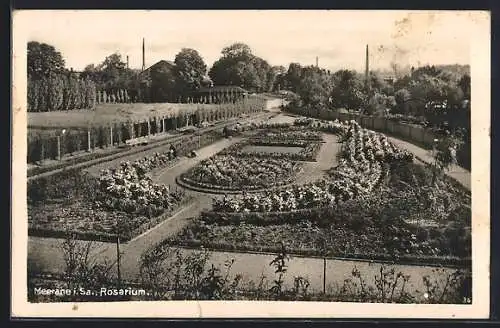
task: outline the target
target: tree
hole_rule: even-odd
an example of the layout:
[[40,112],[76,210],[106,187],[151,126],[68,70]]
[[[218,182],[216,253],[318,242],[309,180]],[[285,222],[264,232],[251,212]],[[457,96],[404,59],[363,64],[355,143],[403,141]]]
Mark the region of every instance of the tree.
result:
[[242,61],[246,62],[250,61],[254,57],[251,50],[249,46],[243,43],[239,42],[238,42],[224,48],[221,52],[224,58],[236,60],[234,61]]
[[433,147],[432,154],[434,160],[431,164],[433,171],[433,183],[437,182],[437,177],[441,175],[453,165],[457,164],[457,151],[461,148],[464,143],[461,137],[450,133],[446,131],[446,135],[443,137],[435,140],[435,143]]
[[216,85],[236,85],[255,92],[263,91],[269,87],[268,79],[269,71],[271,67],[266,61],[252,54],[250,47],[242,43],[236,43],[222,49],[222,57],[215,62],[209,72],[209,76]]
[[297,92],[304,103],[313,107],[314,108],[318,108],[327,105],[328,101],[333,89],[333,85],[330,77],[319,69],[313,66],[309,66],[302,69],[300,84],[297,88]]
[[375,92],[370,98],[366,107],[365,112],[369,115],[377,115],[381,116],[385,115],[386,111],[392,109],[396,105],[395,96],[388,96],[379,92]]
[[332,105],[337,108],[358,109],[366,102],[366,96],[363,91],[364,89],[364,84],[355,71],[347,70],[339,70],[333,74],[333,83],[334,85],[332,93]]
[[150,93],[150,97],[152,102],[177,102],[178,95],[176,91],[177,83],[176,75],[173,67],[166,65],[156,65],[151,68],[150,74],[151,82]]
[[277,91],[285,89],[287,89],[287,84],[286,79],[287,69],[283,66],[279,65],[281,66],[273,66],[273,72],[275,73],[275,77],[273,85],[273,91]]
[[296,63],[291,63],[289,66],[286,76],[287,86],[288,89],[294,92],[296,92],[300,85],[301,81],[302,68],[300,64]]
[[463,92],[465,98],[470,100],[471,90],[471,78],[469,74],[464,74],[460,80],[459,79],[458,85],[461,89]]
[[196,50],[188,48],[183,48],[176,56],[174,61],[176,65],[176,71],[178,83],[178,89],[181,94],[185,96],[197,89],[201,86],[206,73],[207,67],[203,59]]
[[54,46],[44,43],[40,43],[36,41],[30,41],[27,45],[27,54],[28,76],[35,79],[39,79],[43,77],[48,77],[53,74],[57,73],[61,73],[65,71],[65,62],[60,52],[56,50]]
[[130,89],[138,86],[133,81],[136,75],[134,71],[126,67],[126,63],[122,59],[121,53],[113,53],[105,58],[103,62],[96,66],[93,64],[87,65],[81,75],[84,79],[88,78],[95,82],[98,89],[107,91],[107,93],[113,93],[121,89]]

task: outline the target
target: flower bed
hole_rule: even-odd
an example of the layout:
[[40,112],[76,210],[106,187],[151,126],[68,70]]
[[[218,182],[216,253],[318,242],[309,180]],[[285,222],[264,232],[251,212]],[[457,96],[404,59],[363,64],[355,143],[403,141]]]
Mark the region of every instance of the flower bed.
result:
[[[31,202],[28,212],[29,230],[30,235],[49,237],[62,237],[69,231],[76,233],[80,238],[107,241],[115,240],[118,232],[123,240],[127,240],[147,230],[170,216],[189,201],[182,189],[173,191],[165,186],[154,184],[146,173],[158,168],[167,166],[174,160],[163,154],[156,154],[134,162],[124,162],[117,168],[103,171],[99,179],[76,170],[66,173],[61,181],[53,181],[54,177],[49,181],[56,184],[47,190],[47,183],[40,185],[40,181],[31,189],[32,197],[38,196],[43,202]],[[44,194],[39,193],[44,190]]]
[[385,136],[362,128],[355,122],[351,121],[341,127],[335,122],[328,122],[325,129],[335,128],[342,132],[344,143],[340,163],[331,173],[329,179],[308,184],[303,186],[297,185],[290,186],[285,189],[256,195],[245,195],[225,198],[221,200],[214,200],[213,206],[215,211],[224,212],[271,211],[285,211],[316,207],[347,200],[366,195],[388,175],[388,166],[396,162],[407,163],[413,160],[412,154],[398,149],[392,144],[388,142]]
[[261,130],[253,137],[259,140],[280,141],[286,140],[291,141],[295,141],[299,140],[304,141],[323,141],[322,134],[318,131],[312,131],[308,129],[293,127],[294,126],[283,129],[273,129]]
[[[392,170],[388,182],[374,193],[335,204],[317,208],[276,213],[263,211],[255,212],[242,211],[229,213],[207,212],[188,226],[177,236],[165,241],[166,244],[234,251],[278,251],[278,241],[285,242],[290,253],[311,256],[329,256],[378,260],[408,261],[418,263],[469,265],[471,256],[471,221],[470,198],[443,180],[433,187],[428,185],[432,178],[426,168],[416,164],[408,163]],[[418,223],[425,219],[434,221],[431,225]]]
[[[234,145],[238,147],[229,149],[223,153],[225,153],[240,157],[271,157],[277,159],[285,159],[293,161],[316,161],[316,158],[321,148],[321,143],[315,142],[305,142],[275,143],[273,144],[257,142],[250,142],[247,146],[239,145]],[[258,146],[279,148],[275,151],[263,151],[259,150]],[[301,147],[300,152],[292,152],[290,148]],[[252,151],[252,146],[257,147]]]
[[204,188],[235,190],[247,190],[258,189],[291,183],[292,180],[300,168],[300,164],[285,159],[263,158],[238,157],[230,155],[222,155],[218,154],[208,159],[203,161],[180,177],[183,182],[189,184]]

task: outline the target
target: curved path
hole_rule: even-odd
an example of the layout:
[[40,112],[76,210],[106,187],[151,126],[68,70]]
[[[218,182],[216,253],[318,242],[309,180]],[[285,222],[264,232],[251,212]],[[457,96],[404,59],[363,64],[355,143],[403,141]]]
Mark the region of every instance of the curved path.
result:
[[[409,142],[405,141],[392,137],[388,136],[388,139],[399,147],[407,150],[414,154],[419,160],[425,163],[429,163],[433,161],[432,154],[431,156],[430,151],[417,146]],[[471,172],[457,165],[454,165],[445,173],[449,176],[454,179],[470,191],[471,189]]]

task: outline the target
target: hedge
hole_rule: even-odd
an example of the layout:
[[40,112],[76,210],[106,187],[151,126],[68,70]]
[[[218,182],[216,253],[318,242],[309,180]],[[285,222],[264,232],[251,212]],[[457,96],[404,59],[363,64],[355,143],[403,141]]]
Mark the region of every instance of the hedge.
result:
[[[389,254],[374,254],[368,257],[363,254],[337,254],[325,256],[321,251],[314,249],[294,249],[288,248],[287,251],[290,256],[294,256],[318,258],[354,260],[367,261],[379,261],[390,262],[396,264],[439,266],[448,265],[446,266],[470,267],[472,262],[471,258],[461,258],[453,256],[405,255],[395,257]],[[179,241],[174,238],[166,239],[156,247],[175,246],[196,249],[202,248],[212,251],[235,252],[246,253],[251,252],[269,254],[275,254],[281,251],[281,246],[244,245],[234,245],[229,243],[213,241],[204,243],[198,240]]]

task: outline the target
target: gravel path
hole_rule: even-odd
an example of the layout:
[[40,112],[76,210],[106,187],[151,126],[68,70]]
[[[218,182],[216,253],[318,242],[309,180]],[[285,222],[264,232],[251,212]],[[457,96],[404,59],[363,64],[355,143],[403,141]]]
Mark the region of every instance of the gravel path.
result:
[[[411,152],[415,155],[421,160],[426,163],[434,161],[429,151],[413,144],[412,143],[388,136],[389,140],[398,146],[398,147],[403,148]],[[446,173],[447,175],[451,177],[457,181],[469,190],[471,190],[471,172],[457,165],[453,165]]]
[[304,184],[316,181],[321,178],[325,174],[327,170],[337,165],[337,155],[340,150],[341,145],[338,141],[337,135],[329,134],[323,134],[323,140],[325,141],[322,145],[315,162],[303,162],[303,170],[297,176],[296,183],[300,184]]

